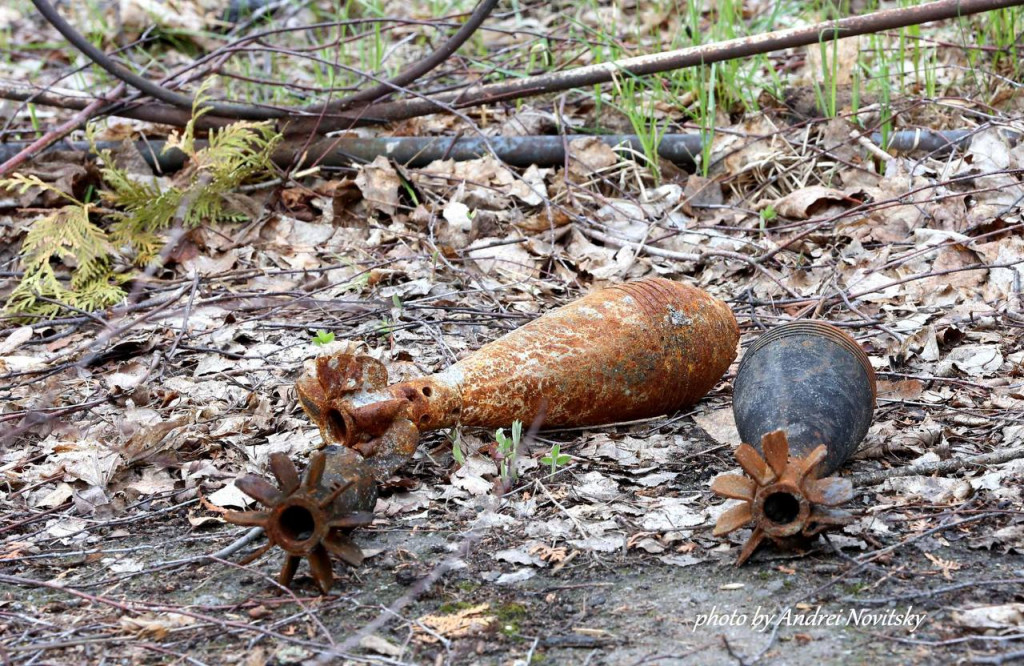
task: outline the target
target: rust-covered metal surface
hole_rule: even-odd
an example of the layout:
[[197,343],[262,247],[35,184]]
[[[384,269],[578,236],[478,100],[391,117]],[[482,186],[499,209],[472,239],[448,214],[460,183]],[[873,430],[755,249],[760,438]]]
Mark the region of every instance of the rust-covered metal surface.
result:
[[852,486],[848,480],[836,477],[818,478],[818,468],[826,456],[826,448],[823,444],[806,456],[791,457],[785,433],[781,430],[764,435],[761,442],[764,458],[751,446],[744,443],[736,450],[736,457],[747,476],[732,474],[721,475],[712,482],[712,491],[717,495],[743,501],[721,515],[713,531],[714,536],[723,536],[743,527],[752,526],[752,533],[739,554],[736,564],[741,565],[752,555],[763,540],[767,537],[783,548],[802,547],[811,538],[830,526],[848,524],[852,516],[835,507],[852,499]]
[[735,358],[738,335],[736,320],[727,306],[700,289],[656,277],[602,289],[547,314],[489,344],[438,374],[387,386],[384,366],[366,357],[339,355],[317,359],[316,372],[299,380],[297,387],[301,402],[312,420],[321,428],[325,442],[347,445],[369,457],[412,454],[416,432],[457,425],[500,427],[517,420],[530,424],[539,418],[545,427],[593,425],[660,415],[694,403],[715,385]]
[[289,583],[302,557],[307,557],[319,586],[326,592],[333,579],[329,553],[355,566],[362,556],[347,534],[354,527],[371,521],[377,488],[414,454],[421,431],[457,425],[500,427],[517,420],[549,426],[592,425],[660,415],[694,403],[716,384],[735,358],[739,331],[728,306],[699,289],[665,279],[648,279],[602,289],[555,310],[489,344],[440,373],[388,386],[386,368],[372,357],[344,354],[327,355],[316,359],[314,372],[300,378],[296,386],[301,405],[321,431],[328,453],[315,453],[304,481],[300,483],[294,467],[283,455],[270,460],[279,488],[254,475],[238,480],[239,488],[265,505],[266,511],[229,513],[227,519],[238,524],[263,526],[272,542],[288,552],[279,580]]
[[713,534],[720,536],[749,525],[754,529],[738,558],[738,565],[747,560],[766,537],[786,548],[800,546],[829,526],[850,522],[851,516],[837,507],[852,498],[852,487],[848,480],[827,476],[843,464],[856,450],[870,426],[876,397],[875,374],[863,349],[842,331],[823,322],[788,323],[760,337],[745,354],[734,382],[734,416],[743,442],[735,454],[747,476],[722,475],[713,482],[712,489],[718,495],[743,501],[721,515]]
[[236,484],[241,490],[261,503],[266,508],[260,511],[228,512],[224,518],[233,524],[262,527],[271,543],[285,550],[286,555],[278,580],[283,586],[290,583],[302,558],[308,559],[315,580],[324,594],[330,589],[333,579],[332,555],[351,566],[359,566],[364,556],[349,534],[353,528],[371,523],[378,491],[373,471],[357,452],[333,445],[313,454],[305,474],[301,479],[295,466],[283,452],[271,455],[271,469],[278,483],[276,487],[260,476],[248,475],[239,479]]

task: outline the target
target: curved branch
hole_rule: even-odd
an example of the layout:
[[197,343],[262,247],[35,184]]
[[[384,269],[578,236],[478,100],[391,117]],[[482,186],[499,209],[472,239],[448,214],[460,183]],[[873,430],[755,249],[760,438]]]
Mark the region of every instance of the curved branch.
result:
[[[208,102],[204,104],[214,115],[249,120],[272,120],[299,113],[323,114],[327,112],[350,108],[361,103],[370,103],[414,81],[446,61],[480,26],[497,4],[499,0],[481,0],[469,18],[453,36],[426,58],[405,70],[389,81],[383,81],[373,87],[332,103],[299,109],[281,109],[230,102]],[[153,98],[179,108],[192,110],[195,100],[191,96],[175,92],[140,76],[120,65],[94,45],[65,20],[47,0],[32,0],[33,4],[45,18],[74,46],[96,64],[120,80]]]
[[394,92],[396,88],[400,88],[408,85],[434,69],[450,58],[476,31],[497,5],[499,0],[481,0],[467,20],[454,35],[441,46],[424,59],[387,81],[326,105],[325,111],[336,111],[350,108],[358,104],[373,102]]
[[299,118],[290,129],[295,132],[309,131],[311,120],[323,132],[363,125],[398,121],[439,112],[445,104],[459,109],[507,101],[610,82],[616,77],[640,76],[737,59],[776,51],[828,42],[848,37],[971,15],[1008,7],[1024,5],[1024,0],[941,0],[912,7],[885,10],[740,38],[579,67],[571,69],[488,84],[480,84],[450,93],[416,99],[374,104],[347,112],[315,119]]
[[[151,97],[176,107],[191,110],[195,101],[192,97],[171,91],[142,77],[113,61],[101,50],[95,46],[64,19],[47,0],[32,0],[33,4],[46,19],[73,45],[95,63],[117,78]],[[211,102],[205,105],[216,115],[252,120],[268,120],[282,117],[290,113],[285,110],[257,107],[249,105],[219,102]]]

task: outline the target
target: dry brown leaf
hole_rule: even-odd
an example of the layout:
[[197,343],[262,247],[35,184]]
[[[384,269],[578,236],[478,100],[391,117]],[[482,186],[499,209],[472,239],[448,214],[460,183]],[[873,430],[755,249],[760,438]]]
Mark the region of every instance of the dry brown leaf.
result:
[[877,381],[877,393],[878,397],[887,399],[914,400],[920,396],[924,389],[924,384],[920,380],[912,379],[893,382],[882,380]]
[[356,177],[355,182],[370,209],[379,211],[390,216],[394,215],[399,204],[399,192],[401,185],[401,179],[386,157],[378,156],[374,161],[360,168],[359,173]]
[[[493,614],[488,612],[491,604],[483,603],[451,614],[443,615],[429,615],[419,618],[416,624],[421,626],[414,626],[414,638],[421,643],[431,644],[439,642],[438,637],[429,632],[437,634],[447,639],[465,638],[478,635],[491,630],[498,624],[498,618]],[[426,631],[424,627],[431,631]]]
[[123,632],[128,633],[140,638],[151,638],[159,640],[166,637],[170,630],[178,628],[190,626],[196,623],[196,618],[176,613],[163,613],[161,614],[152,614],[136,617],[123,616],[120,620],[120,628]]
[[793,192],[772,202],[765,204],[764,207],[771,205],[779,216],[794,219],[807,219],[817,214],[830,205],[848,201],[847,195],[836,189],[820,186],[811,186]]
[[686,185],[683,195],[685,202],[683,210],[691,216],[695,215],[694,208],[717,206],[723,204],[724,198],[721,184],[719,180],[712,178],[707,178],[694,174],[687,179]]
[[575,139],[569,142],[570,164],[570,172],[588,179],[594,173],[608,168],[620,162],[619,157],[612,148],[599,139],[591,137],[580,139]]
[[1024,603],[1011,603],[1007,604],[988,606],[953,611],[952,616],[955,622],[961,626],[976,630],[1016,628],[1024,626]]
[[563,547],[550,547],[544,544],[538,544],[529,549],[528,554],[534,555],[547,562],[555,564],[559,563],[565,560],[568,554],[567,548]]
[[712,411],[694,415],[693,420],[699,426],[713,439],[718,443],[737,447],[741,442],[740,436],[736,428],[734,415],[731,408],[721,408]]
[[944,578],[948,580],[952,580],[951,571],[956,571],[962,569],[962,564],[953,560],[945,559],[941,558],[930,553],[925,553],[926,558],[939,568]]
[[830,42],[816,43],[805,48],[806,58],[804,68],[804,75],[808,83],[812,81],[827,86],[835,85],[844,86],[851,85],[853,81],[853,74],[857,67],[860,54],[860,36],[853,36]]

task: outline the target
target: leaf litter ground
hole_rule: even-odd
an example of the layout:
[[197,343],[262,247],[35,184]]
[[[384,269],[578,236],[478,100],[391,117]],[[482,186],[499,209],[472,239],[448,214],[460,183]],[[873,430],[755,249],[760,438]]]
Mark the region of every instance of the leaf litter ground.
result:
[[[996,86],[999,110],[962,98],[944,102],[894,101],[901,127],[970,128],[968,143],[958,152],[893,154],[860,139],[878,120],[877,109],[820,121],[793,119],[791,108],[756,114],[720,113],[708,170],[694,175],[583,139],[573,141],[565,165],[514,169],[491,157],[407,169],[386,160],[238,193],[251,215],[245,224],[201,226],[187,234],[127,310],[66,314],[51,322],[6,321],[0,352],[2,429],[15,434],[1,454],[0,653],[9,663],[298,663],[342,657],[356,663],[693,663],[871,661],[936,663],[1019,654],[1024,626],[1022,460],[949,474],[897,475],[861,486],[853,505],[859,520],[806,553],[759,552],[742,570],[732,566],[745,533],[722,542],[709,533],[725,505],[707,490],[713,476],[732,469],[731,373],[693,410],[638,423],[540,433],[522,453],[512,491],[498,500],[492,433],[464,428],[457,436],[467,460],[456,466],[449,433],[426,435],[415,458],[380,500],[374,525],[356,534],[369,559],[358,571],[336,566],[336,594],[321,598],[303,571],[290,592],[274,585],[280,553],[237,565],[260,542],[211,558],[245,533],[224,523],[220,513],[248,501],[230,482],[244,472],[263,473],[274,451],[303,462],[320,439],[296,404],[293,384],[304,364],[320,353],[349,348],[381,359],[394,380],[435,371],[504,333],[596,286],[654,274],[691,282],[730,302],[740,322],[744,348],[763,330],[796,318],[823,318],[842,326],[866,348],[880,377],[876,420],[858,455],[843,471],[855,478],[917,464],[1011,449],[1024,445],[1024,351],[1021,116],[1019,98]],[[591,123],[631,131],[622,115],[577,99],[568,105],[492,108],[469,116],[483,134]],[[42,195],[3,204],[3,269],[16,278],[15,254],[34,215],[54,203]],[[72,191],[88,180],[82,154],[36,160],[25,169]],[[429,116],[400,128],[412,136],[461,130],[464,120]],[[890,610],[923,614],[922,624],[854,622]],[[554,473],[539,461],[556,445],[572,459]],[[810,48],[797,77],[815,78],[815,50]],[[111,137],[139,130],[111,121]],[[672,122],[672,109],[654,107],[653,117]],[[331,342],[313,344],[319,330],[335,334]],[[761,615],[781,620],[761,632]]]

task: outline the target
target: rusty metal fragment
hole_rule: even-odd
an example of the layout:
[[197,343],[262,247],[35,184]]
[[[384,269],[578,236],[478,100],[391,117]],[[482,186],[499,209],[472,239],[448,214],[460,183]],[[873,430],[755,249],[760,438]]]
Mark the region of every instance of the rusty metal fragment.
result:
[[739,330],[729,307],[700,289],[666,279],[652,278],[601,289],[541,317],[495,341],[437,374],[388,386],[385,367],[370,357],[343,354],[318,358],[314,372],[296,383],[300,401],[310,418],[320,427],[325,442],[342,444],[391,469],[398,458],[412,456],[419,432],[456,425],[502,427],[516,420],[531,424],[539,418],[545,427],[595,425],[667,414],[697,401],[719,380],[735,357]]
[[743,564],[766,537],[785,548],[801,547],[826,528],[849,523],[853,516],[837,508],[853,497],[852,486],[848,480],[829,476],[853,454],[870,426],[876,395],[874,372],[863,349],[853,339],[831,325],[814,321],[786,324],[760,337],[745,355],[734,383],[734,416],[743,442],[734,453],[746,476],[727,474],[714,479],[711,491],[720,496],[743,501],[721,515],[713,532],[718,537],[749,525],[754,529],[739,555],[737,564]]
[[241,490],[261,503],[266,509],[258,511],[228,512],[224,518],[233,524],[262,527],[271,543],[282,548],[287,554],[278,578],[281,585],[289,585],[303,556],[308,559],[314,578],[322,591],[326,594],[333,582],[333,569],[329,554],[354,567],[362,563],[363,554],[350,538],[351,529],[371,523],[378,490],[373,472],[356,452],[334,446],[312,454],[309,466],[301,480],[294,464],[282,453],[271,454],[270,467],[278,483],[277,488],[260,476],[248,475],[237,480],[236,484]]
[[661,415],[694,403],[716,384],[736,356],[738,326],[728,307],[702,290],[657,277],[602,289],[555,310],[489,344],[438,374],[388,385],[384,364],[367,356],[336,354],[316,358],[314,371],[296,382],[300,403],[321,432],[328,453],[316,452],[301,484],[294,466],[280,453],[270,459],[279,488],[254,475],[238,480],[239,488],[265,505],[266,511],[227,513],[229,522],[263,526],[271,541],[288,552],[279,580],[289,583],[302,556],[309,559],[316,580],[325,593],[333,580],[329,553],[355,566],[362,556],[347,534],[353,527],[371,522],[378,484],[387,480],[414,454],[421,431],[457,425],[500,427],[517,420],[549,426],[593,425]]

